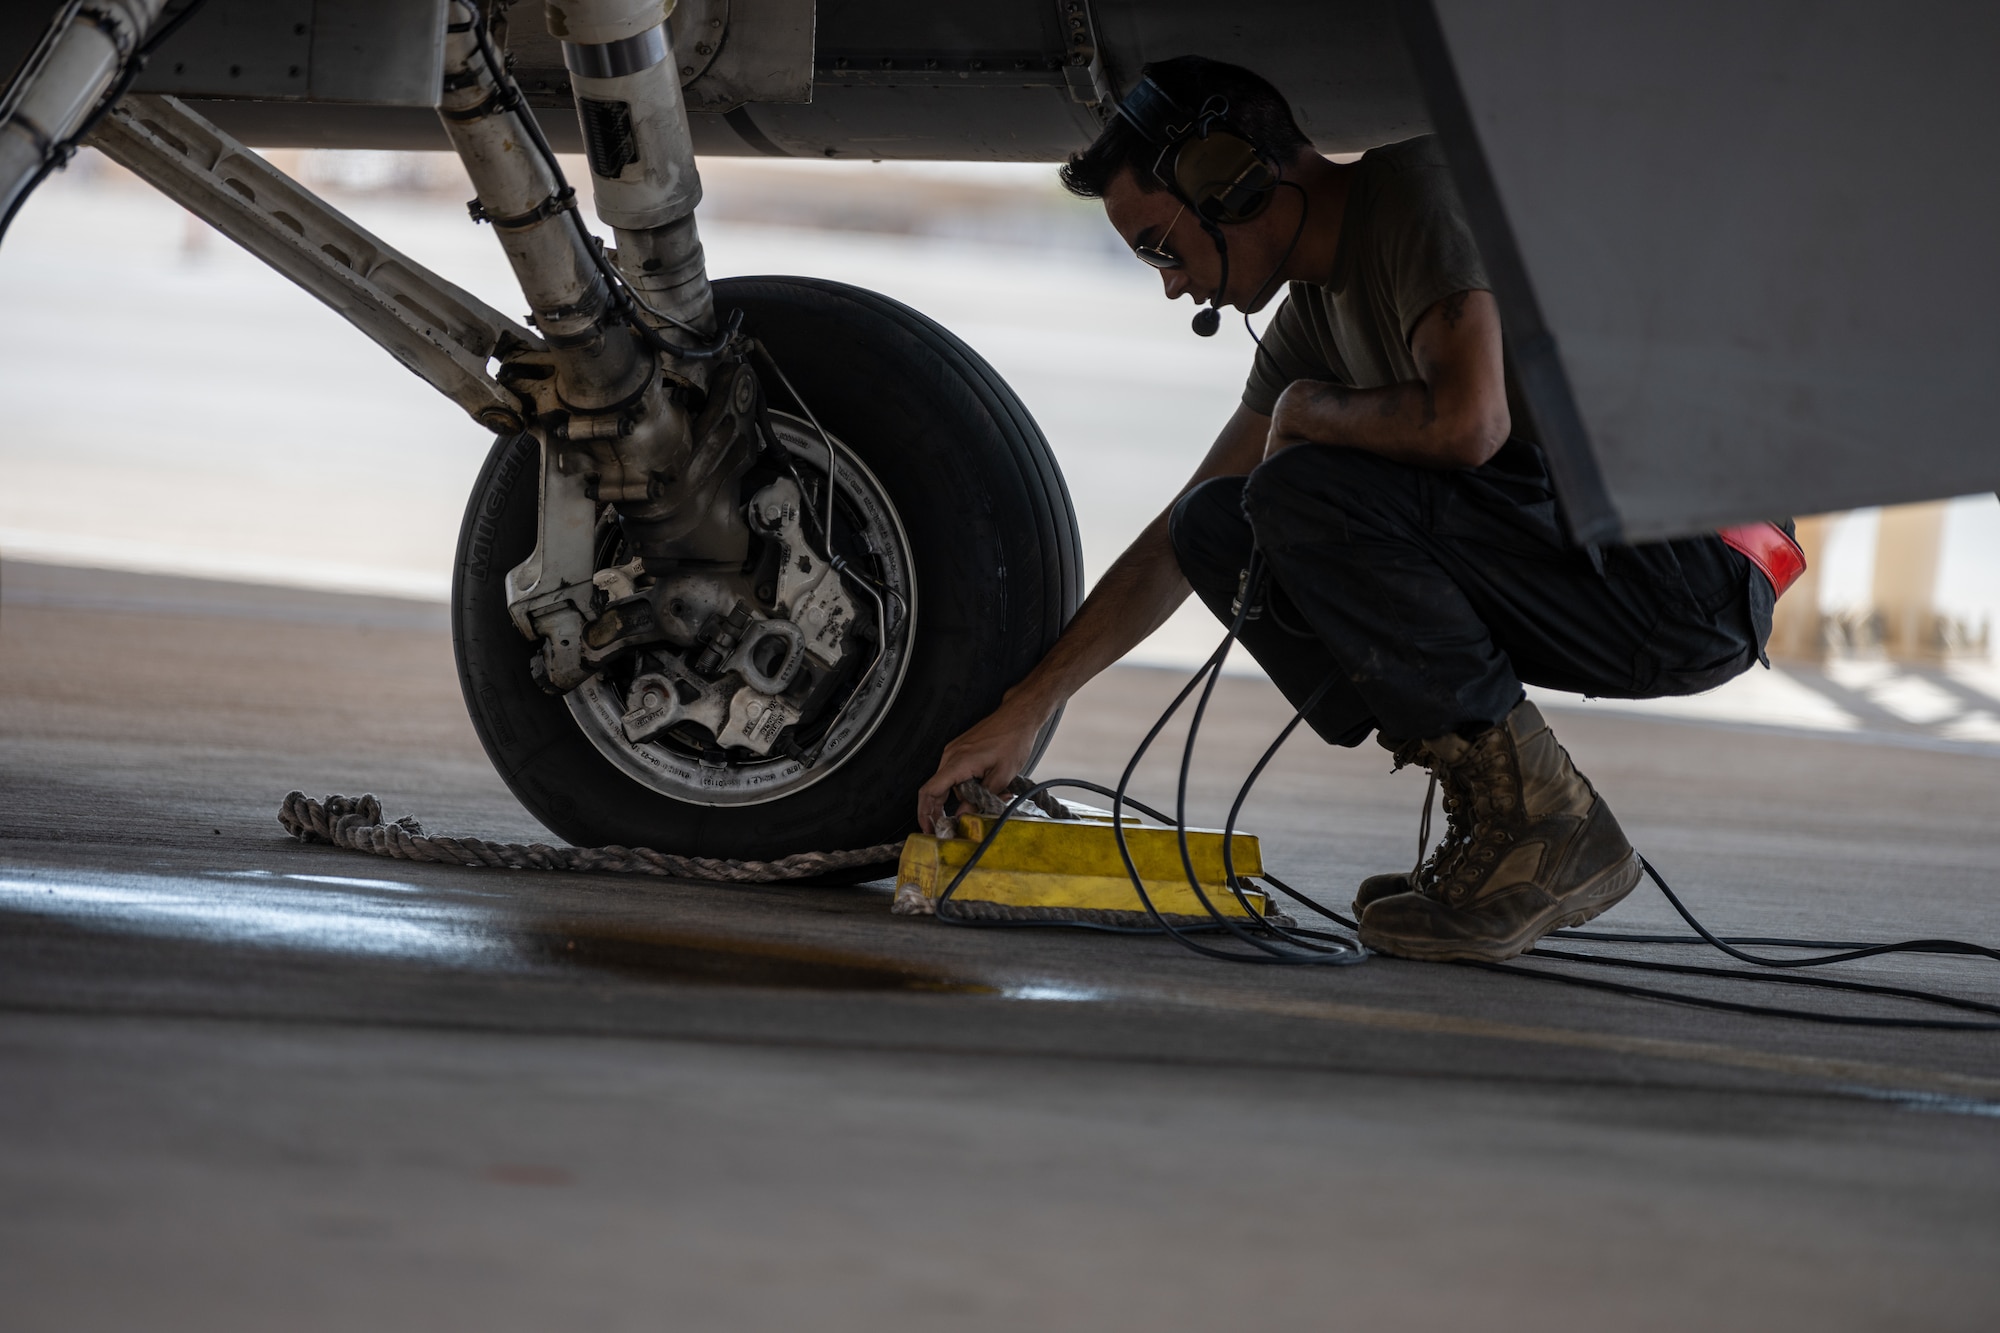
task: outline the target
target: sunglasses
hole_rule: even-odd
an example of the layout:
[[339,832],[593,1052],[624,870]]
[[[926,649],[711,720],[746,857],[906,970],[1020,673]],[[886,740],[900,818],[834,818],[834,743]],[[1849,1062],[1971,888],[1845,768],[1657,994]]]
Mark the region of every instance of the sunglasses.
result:
[[1159,245],[1132,245],[1132,251],[1138,259],[1157,270],[1176,270],[1184,267],[1184,259],[1165,248],[1165,243],[1188,206],[1184,203],[1161,235]]

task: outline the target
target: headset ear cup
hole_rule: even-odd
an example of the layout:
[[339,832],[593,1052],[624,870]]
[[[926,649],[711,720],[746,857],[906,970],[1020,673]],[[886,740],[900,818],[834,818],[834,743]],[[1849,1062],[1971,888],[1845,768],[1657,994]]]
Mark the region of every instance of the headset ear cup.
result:
[[1276,185],[1276,174],[1248,142],[1227,130],[1218,129],[1182,144],[1174,155],[1171,171],[1178,191],[1205,220],[1220,223],[1238,223],[1255,217],[1267,204]]

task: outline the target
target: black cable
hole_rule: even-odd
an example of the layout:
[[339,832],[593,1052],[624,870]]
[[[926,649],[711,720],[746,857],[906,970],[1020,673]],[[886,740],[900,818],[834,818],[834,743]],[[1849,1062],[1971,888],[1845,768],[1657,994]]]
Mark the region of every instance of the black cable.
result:
[[1776,974],[1638,959],[1574,953],[1538,946],[1525,956],[1619,968],[1752,981],[1762,984],[1791,985],[1915,1000],[2000,1016],[2000,1006],[1909,988],[1781,972]]
[[[1706,943],[1735,959],[1765,967],[1782,968],[1810,967],[1896,953],[1914,952],[1981,956],[2000,962],[2000,949],[1960,941],[1927,939],[1884,944],[1863,945],[1839,952],[1803,959],[1778,959],[1745,953],[1714,935],[1694,917],[1651,864],[1642,855],[1640,862],[1642,868],[1682,918]],[[1805,942],[1795,942],[1795,947],[1812,947]]]
[[[821,425],[809,405],[792,384],[777,361],[760,342],[753,346],[752,353],[774,376],[806,417],[823,444],[827,455],[825,517],[822,527],[828,558],[832,558],[832,539],[836,486],[837,452],[830,436]],[[741,311],[734,312],[736,319],[740,321]]]
[[[1706,945],[1707,941],[1697,935],[1668,935],[1564,929],[1552,932],[1547,939],[1674,945]],[[1730,944],[1802,948],[1849,949],[1870,947],[1867,942],[1812,940],[1776,937],[1718,936]]]
[[[1197,221],[1217,249],[1220,268],[1218,285],[1206,309],[1198,310],[1191,325],[1197,336],[1210,337],[1219,327],[1219,300],[1227,294],[1230,264],[1226,240],[1218,224],[1207,219],[1197,207]],[[1260,348],[1261,340],[1249,324],[1248,307],[1257,305],[1278,277],[1294,252],[1309,219],[1310,199],[1303,187],[1292,181],[1278,180],[1271,188],[1288,187],[1298,192],[1301,200],[1301,215],[1288,244],[1262,284],[1252,294],[1244,309],[1245,327]]]
[[[938,896],[936,915],[941,920],[953,924],[981,926],[1026,923],[979,920],[950,913],[945,909],[967,876],[976,867],[1003,827],[1021,810],[1042,793],[1061,787],[1088,791],[1112,797],[1115,829],[1121,804],[1128,804],[1164,825],[1171,822],[1167,816],[1139,802],[1123,799],[1124,782],[1114,791],[1083,779],[1053,779],[1038,783],[1012,798],[954,877]],[[1154,927],[1119,927],[1120,933],[1135,931],[1158,934],[1172,929],[1153,907],[1121,838],[1120,849],[1146,912],[1156,922]],[[1202,677],[1200,672],[1186,684],[1167,711],[1157,721],[1140,749],[1149,744]],[[1084,924],[1049,922],[1054,925]]]
[[[1158,926],[1119,925],[1108,923],[1074,921],[970,918],[944,910],[965,878],[978,863],[1006,823],[1020,810],[1030,807],[1035,798],[1057,788],[1073,788],[1115,798],[1115,790],[1081,779],[1052,779],[1035,785],[1012,799],[960,869],[939,896],[936,916],[947,924],[983,927],[1061,927],[1092,930],[1108,933],[1157,935],[1163,933],[1164,921]],[[1136,801],[1130,801],[1133,806],[1163,824],[1169,823],[1168,817]],[[1182,929],[1213,930],[1218,927],[1196,925]]]
[[[1262,286],[1252,294],[1249,306],[1258,306],[1268,295],[1267,289],[1271,288],[1292,256],[1307,224],[1310,212],[1310,197],[1303,187],[1293,181],[1280,179],[1272,188],[1289,187],[1297,192],[1301,201],[1301,215],[1288,244]],[[1249,325],[1249,311],[1245,308],[1244,317],[1246,328],[1259,348],[1263,345],[1261,339]]]
[[1299,891],[1294,889],[1266,870],[1259,873],[1256,878],[1276,888],[1301,905],[1350,931],[1358,930],[1358,923],[1326,907]]
[[[1223,835],[1229,887],[1257,927],[1298,947],[1298,952],[1257,937],[1213,904],[1194,873],[1186,842],[1185,785],[1202,711],[1197,709],[1182,760],[1179,817],[1172,819],[1127,795],[1131,779],[1150,746],[1196,688],[1203,686],[1203,707],[1253,600],[1246,596],[1224,640],[1157,719],[1128,762],[1115,790],[1079,779],[1051,779],[1013,798],[938,898],[937,916],[948,923],[974,926],[1028,924],[1049,925],[1087,924],[1059,922],[996,922],[960,916],[948,910],[950,900],[1006,824],[1029,800],[1054,787],[1072,787],[1112,796],[1112,832],[1129,880],[1153,926],[1114,927],[1116,933],[1166,934],[1202,956],[1241,962],[1346,965],[1363,961],[1368,953],[1348,937],[1283,927],[1255,909],[1234,872],[1228,847],[1234,828]],[[1124,809],[1127,805],[1177,831],[1182,862],[1191,888],[1211,919],[1207,924],[1174,923],[1162,914],[1147,891],[1125,835]],[[1231,818],[1273,754],[1327,687],[1323,686],[1265,754],[1238,795]],[[1211,933],[1224,930],[1258,950],[1257,954],[1214,948],[1189,937],[1194,933]]]
[[[1253,550],[1251,578],[1223,641],[1170,702],[1129,759],[1115,790],[1075,778],[1040,782],[1012,800],[938,898],[938,919],[957,925],[1068,926],[1124,934],[1168,935],[1197,955],[1235,962],[1350,965],[1370,955],[1346,936],[1282,926],[1262,915],[1261,938],[1217,909],[1195,875],[1186,838],[1186,792],[1195,741],[1224,660],[1238,638],[1256,594],[1262,554]],[[1121,926],[1059,921],[987,921],[952,914],[946,905],[1010,819],[1035,796],[1063,786],[1112,796],[1113,832],[1130,882],[1154,926]],[[1547,940],[1656,944],[1706,944],[1742,962],[1780,970],[1778,974],[1571,952],[1540,945],[1525,955],[1569,963],[1770,984],[1791,985],[1939,1005],[1968,1012],[2000,1015],[2000,1006],[1916,988],[1789,974],[1791,970],[1896,953],[1946,954],[2000,959],[2000,950],[1961,941],[1929,939],[1886,944],[1785,938],[1717,936],[1695,918],[1648,860],[1640,866],[1696,934],[1689,936],[1566,930],[1551,933]],[[1616,994],[1740,1014],[1881,1029],[1977,1032],[2000,1031],[2000,1022],[1850,1015],[1723,999],[1529,967],[1513,962],[1473,962],[1468,966]],[[1122,809],[1127,805],[1177,830],[1183,869],[1191,888],[1212,919],[1207,925],[1176,924],[1164,918],[1148,895],[1125,838]],[[1233,857],[1234,826],[1250,791],[1278,751],[1333,684],[1330,676],[1299,708],[1254,765],[1232,803],[1223,833],[1225,882],[1254,921],[1260,920],[1242,887],[1245,878],[1258,880],[1335,924],[1353,931],[1357,924],[1266,872],[1247,877],[1236,874]],[[1138,765],[1166,725],[1198,688],[1202,691],[1190,724],[1178,777],[1176,814],[1172,820],[1125,794]],[[1773,958],[1743,952],[1739,944],[1838,951],[1804,959]],[[1226,931],[1258,952],[1213,947],[1189,936]]]
[[[1357,945],[1350,945],[1351,952],[1339,955],[1329,953],[1306,957],[1277,953],[1258,940],[1249,940],[1260,951],[1248,954],[1235,950],[1215,949],[1189,938],[1156,910],[1137,870],[1123,829],[1122,808],[1130,799],[1125,795],[1138,765],[1156,738],[1198,685],[1212,685],[1243,624],[1252,599],[1246,598],[1238,607],[1236,616],[1221,644],[1159,718],[1130,759],[1119,781],[1112,808],[1114,837],[1129,878],[1145,910],[1164,931],[1193,952],[1222,960],[1262,964],[1297,963],[1357,963],[1368,955]],[[1241,938],[1250,939],[1246,931],[1216,911],[1197,881],[1192,888],[1213,919]],[[1184,760],[1199,731],[1198,719],[1191,729]],[[1184,837],[1184,819],[1173,821]]]
[[[1187,834],[1187,790],[1196,739],[1226,658],[1247,619],[1254,600],[1258,555],[1253,549],[1250,561],[1252,568],[1246,580],[1245,593],[1238,603],[1234,621],[1208,672],[1191,718],[1177,777],[1174,825],[1179,856],[1185,877],[1198,902],[1212,917],[1222,917],[1208,897],[1193,866]],[[1285,955],[1281,946],[1236,928],[1231,931],[1240,939],[1274,958]],[[1246,910],[1254,911],[1233,875],[1225,875],[1228,886]],[[1225,835],[1223,850],[1227,868],[1233,860]]]
[[[1172,822],[1176,832],[1177,848],[1186,880],[1200,905],[1212,917],[1222,921],[1223,916],[1210,900],[1193,868],[1186,827],[1186,791],[1192,763],[1193,748],[1210,699],[1229,651],[1247,618],[1253,599],[1247,595],[1239,601],[1234,619],[1222,645],[1213,656],[1204,672],[1201,691],[1191,718],[1177,777],[1175,818]],[[1286,956],[1282,947],[1270,941],[1259,939],[1230,921],[1231,933],[1266,956],[1255,961],[1275,961]],[[1136,881],[1137,873],[1131,866],[1121,826],[1115,822],[1120,848]],[[1135,769],[1139,755],[1135,755],[1120,784],[1121,794]],[[1239,888],[1232,883],[1231,888],[1246,908],[1250,906]],[[1254,551],[1251,564],[1257,563]],[[1114,820],[1118,809],[1114,803]],[[1254,956],[1243,956],[1247,962]]]
[[[1214,688],[1220,678],[1222,661],[1246,622],[1262,580],[1261,553],[1253,548],[1244,589],[1229,635],[1199,699],[1183,749],[1177,788],[1176,825],[1178,848],[1189,887],[1211,916],[1228,921],[1210,902],[1193,867],[1186,834],[1186,792],[1195,742]],[[1309,954],[1341,956],[1310,959],[1287,953],[1282,947],[1232,927],[1232,932],[1262,951],[1284,961],[1325,962],[1343,965],[1362,961],[1366,955],[1352,940],[1322,932],[1295,930],[1267,920],[1265,928],[1281,940]],[[1240,788],[1224,831],[1223,852],[1226,885],[1253,921],[1258,917],[1234,872],[1232,840],[1235,817],[1270,758],[1308,712],[1323,698],[1335,679],[1330,675],[1298,710]]]
[[[1168,934],[1199,955],[1230,961],[1265,963],[1321,960],[1272,956],[1270,942],[1249,939],[1266,952],[1255,955],[1214,948],[1185,937],[1191,931],[1209,933],[1224,929],[1248,939],[1242,927],[1215,910],[1196,880],[1192,886],[1216,922],[1206,926],[1175,925],[1161,917],[1146,893],[1123,837],[1122,822],[1114,824],[1127,872],[1155,927],[1117,927],[1065,922],[990,922],[954,917],[941,908],[987,850],[1005,822],[1032,797],[1055,787],[1074,787],[1112,796],[1114,820],[1127,804],[1163,824],[1172,823],[1181,830],[1184,869],[1192,876],[1185,846],[1184,786],[1187,769],[1184,755],[1181,818],[1173,820],[1123,794],[1138,761],[1198,685],[1212,686],[1243,619],[1242,609],[1222,645],[1184,687],[1149,731],[1113,791],[1079,779],[1051,779],[1012,801],[940,897],[940,918],[955,924],[1078,926],[1125,934]],[[1728,1000],[1537,969],[1514,963],[1471,962],[1467,965],[1518,976],[1570,984],[1609,993],[1737,1013],[1847,1026],[1965,1032],[2000,1031],[2000,1022],[1847,1015]],[[1566,952],[1539,946],[1527,955],[1566,962],[1772,984],[1787,984],[1928,1003],[1979,1013],[2000,1014],[2000,1007],[1925,990],[1827,978],[1780,975]],[[1854,945],[1850,952],[1809,960],[1763,959],[1733,949],[1694,919],[1648,861],[1641,865],[1699,935],[1693,936],[1628,936],[1576,931],[1556,932],[1548,938],[1593,938],[1650,943],[1708,943],[1731,955],[1761,966],[1813,966],[1894,952],[1948,953],[1991,957],[1996,951],[1959,941],[1923,940],[1884,945]],[[1226,877],[1242,899],[1234,869],[1232,843],[1235,821],[1252,786],[1279,749],[1331,685],[1329,680],[1307,699],[1260,758],[1236,796],[1223,834]],[[1265,872],[1255,877],[1312,911],[1350,930],[1356,924]],[[1776,947],[1840,947],[1841,942],[1759,937],[1741,940]],[[1359,951],[1337,963],[1359,962],[1368,955]],[[1190,728],[1190,746],[1200,723],[1199,708]],[[1285,932],[1339,940],[1318,932]],[[1284,929],[1266,921],[1274,934]]]
[[[1651,863],[1641,856],[1641,867],[1697,935],[1691,936],[1633,935],[1576,931],[1553,932],[1548,939],[1665,944],[1707,944],[1729,956],[1761,967],[1785,970],[1820,966],[1895,953],[1944,954],[2000,958],[2000,950],[1956,940],[1922,940],[1877,944],[1764,937],[1732,939],[1716,936],[1694,917]],[[1638,997],[1670,1000],[1695,1006],[1841,1025],[1964,1031],[2000,1031],[2000,1023],[1845,1016],[1739,1003],[1521,967],[1517,963],[1478,963],[1474,966]],[[1774,975],[1685,964],[1569,953],[1538,945],[1525,955],[1593,965],[1775,984],[1798,984],[1906,999],[1976,1012],[2000,1014],[2000,1007],[1924,990],[1829,979]],[[1839,949],[1844,951],[1802,959],[1778,959],[1749,954],[1731,946],[1736,943],[1755,943],[1770,947]]]
[[[1510,963],[1468,961],[1462,965],[1518,976],[1558,982],[1631,997],[1648,998],[1714,1010],[1835,1025],[1901,1029],[1985,1032],[2000,1031],[2000,1023],[1844,1015],[1733,1001],[1612,982],[1589,977],[1543,971]],[[1923,993],[1922,998],[1930,1003],[1954,1004],[1950,998]]]
[[152,34],[144,39],[122,66],[117,78],[74,132],[48,149],[30,182],[18,192],[0,221],[0,245],[26,200],[56,169],[66,165],[80,144],[125,95],[151,55],[205,5],[206,0],[191,0],[172,18],[160,22]]

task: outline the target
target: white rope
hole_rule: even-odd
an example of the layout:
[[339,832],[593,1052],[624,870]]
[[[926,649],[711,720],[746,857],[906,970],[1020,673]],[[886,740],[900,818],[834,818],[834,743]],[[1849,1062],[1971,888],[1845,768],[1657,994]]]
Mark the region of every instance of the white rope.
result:
[[801,853],[769,861],[684,856],[650,849],[615,846],[584,848],[498,842],[478,838],[428,834],[412,816],[385,822],[379,800],[371,794],[356,798],[331,794],[318,802],[295,790],[285,797],[277,818],[289,834],[303,842],[318,842],[395,859],[442,864],[576,872],[605,872],[736,883],[759,883],[809,878],[835,871],[894,863],[900,857],[901,842],[843,851]]

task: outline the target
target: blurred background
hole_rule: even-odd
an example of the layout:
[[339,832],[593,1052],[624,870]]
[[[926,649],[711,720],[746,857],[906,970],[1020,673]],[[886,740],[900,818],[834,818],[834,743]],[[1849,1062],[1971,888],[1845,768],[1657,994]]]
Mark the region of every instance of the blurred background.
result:
[[[87,151],[31,198],[0,251],[0,375],[7,417],[0,439],[0,558],[439,599],[446,595],[460,510],[491,437],[335,316],[115,165]],[[704,159],[703,233],[712,275],[802,273],[850,282],[894,296],[946,325],[992,362],[1026,400],[1059,457],[1076,505],[1092,581],[1180,486],[1236,403],[1252,346],[1240,320],[1206,341],[1188,333],[1189,306],[1164,305],[1156,276],[1126,255],[1095,205],[1067,197],[1049,166],[731,159]],[[1807,518],[1800,525],[1814,571],[1785,601],[1773,647],[1778,666],[1694,699],[1587,705],[1753,725],[1895,732],[1981,748],[2000,743],[2000,675],[1992,656],[1992,625],[2000,616],[2000,503],[1989,493],[1939,503]],[[523,307],[496,242],[463,211],[472,190],[449,154],[273,150],[267,155],[380,237],[508,313]],[[1193,605],[1133,654],[1135,665],[1190,666],[1208,654],[1219,632]]]

